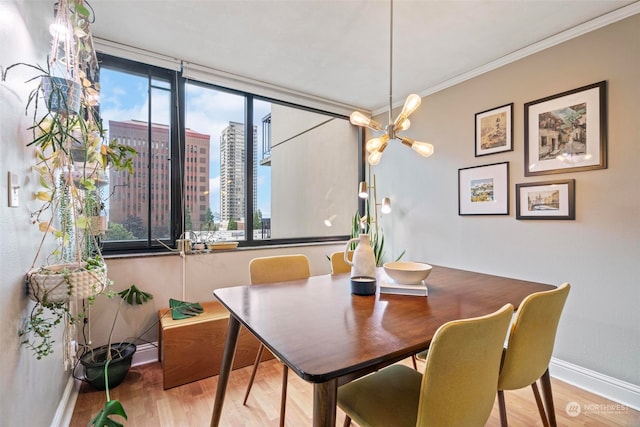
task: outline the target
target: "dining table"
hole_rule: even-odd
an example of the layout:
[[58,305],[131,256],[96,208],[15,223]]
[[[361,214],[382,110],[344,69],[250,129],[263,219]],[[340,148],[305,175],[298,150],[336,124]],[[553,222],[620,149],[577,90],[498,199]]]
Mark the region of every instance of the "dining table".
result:
[[[267,284],[227,287],[214,290],[214,296],[230,313],[220,375],[218,381],[210,426],[219,426],[240,328],[244,326],[264,344],[277,358],[302,379],[313,384],[313,426],[335,426],[337,394],[338,387],[360,377],[402,360],[428,348],[436,330],[446,322],[490,314],[510,302],[516,310],[522,300],[532,293],[554,289],[553,285],[435,265],[424,282],[428,290],[428,296],[385,294],[378,292],[370,296],[352,295],[349,273],[312,276],[307,279]],[[381,267],[376,272],[378,283],[390,280]]]

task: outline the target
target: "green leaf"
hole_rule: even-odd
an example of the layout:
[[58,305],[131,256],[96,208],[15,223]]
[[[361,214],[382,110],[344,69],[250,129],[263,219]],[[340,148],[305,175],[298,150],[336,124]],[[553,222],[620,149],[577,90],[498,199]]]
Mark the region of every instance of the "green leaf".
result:
[[124,418],[125,420],[128,419],[125,411],[122,405],[119,401],[115,400],[111,400],[106,402],[102,410],[90,421],[89,425],[97,427],[121,427],[124,425],[111,419],[110,416],[114,415],[118,415]]
[[91,178],[82,178],[84,179],[80,179],[80,185],[85,189],[89,191],[93,191],[97,189],[95,185],[95,180]]
[[149,293],[142,291],[137,288],[135,284],[132,284],[130,288],[124,290],[118,293],[121,298],[131,305],[141,305],[152,299],[153,299],[153,295]]
[[83,4],[77,3],[75,5],[75,10],[78,14],[79,15],[84,17],[88,17],[90,16],[90,12],[88,8],[86,8]]

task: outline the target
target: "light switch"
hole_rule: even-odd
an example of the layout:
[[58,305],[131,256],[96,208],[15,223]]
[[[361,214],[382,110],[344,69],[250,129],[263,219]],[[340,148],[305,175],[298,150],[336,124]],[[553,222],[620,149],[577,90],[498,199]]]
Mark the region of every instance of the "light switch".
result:
[[8,172],[8,203],[9,207],[19,207],[19,191],[20,187],[19,184],[18,175],[10,172]]

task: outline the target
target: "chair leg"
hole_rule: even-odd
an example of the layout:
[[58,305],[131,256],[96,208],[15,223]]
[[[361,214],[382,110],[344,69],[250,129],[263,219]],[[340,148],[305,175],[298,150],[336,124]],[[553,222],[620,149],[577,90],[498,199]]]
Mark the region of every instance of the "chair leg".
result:
[[347,415],[346,414],[345,420],[343,426],[344,427],[349,427],[351,424],[351,418]]
[[253,368],[251,376],[248,385],[244,398],[243,403],[243,405],[246,405],[247,400],[249,396],[254,380],[259,364],[260,364],[264,348],[264,344],[260,344]]
[[416,356],[414,355],[412,355],[412,359],[413,367],[416,371],[418,370],[417,365]]
[[501,427],[507,427],[508,425],[507,418],[505,401],[504,396],[504,391],[502,390],[498,390],[498,395],[499,411],[500,417]]
[[551,385],[549,370],[547,369],[540,379],[545,402],[547,416],[551,427],[557,427],[557,422],[556,422],[554,406]]
[[549,423],[540,395],[536,382],[535,382],[531,384],[531,385],[534,395],[539,412],[544,427],[549,427]]
[[283,369],[282,388],[281,397],[280,420],[280,427],[284,427],[285,423],[285,419],[286,399],[287,393],[288,371],[288,366],[283,364]]

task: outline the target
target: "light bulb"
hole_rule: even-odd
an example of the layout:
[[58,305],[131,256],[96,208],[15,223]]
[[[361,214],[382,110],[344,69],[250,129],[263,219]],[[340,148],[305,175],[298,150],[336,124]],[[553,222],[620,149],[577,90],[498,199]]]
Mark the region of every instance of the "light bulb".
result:
[[383,214],[387,214],[391,212],[391,202],[389,197],[385,197],[382,199],[381,208],[381,213]]
[[407,99],[399,116],[404,116],[405,118],[412,114],[421,104],[421,97],[416,94],[410,94]]
[[60,38],[66,37],[69,33],[68,27],[67,26],[63,24],[58,22],[53,22],[55,23],[50,24],[49,29],[50,34],[54,37],[58,36]]
[[381,130],[381,125],[377,122],[367,117],[363,114],[355,110],[350,116],[350,121],[353,125],[360,126],[368,127],[374,130]]
[[406,137],[401,137],[400,139],[403,144],[411,148],[419,154],[423,156],[423,157],[427,157],[431,156],[434,152],[434,148],[432,144],[423,142],[416,141],[410,138]]
[[382,152],[380,151],[375,151],[369,155],[368,160],[369,164],[372,165],[377,165],[380,161],[382,156]]
[[407,118],[402,119],[396,126],[395,124],[396,130],[395,128],[396,132],[398,132],[403,131],[409,129],[411,124],[410,120]]
[[359,192],[358,194],[359,198],[365,199],[368,198],[367,184],[366,181],[362,181],[359,185]]
[[423,142],[416,141],[415,140],[411,146],[412,149],[424,157],[427,157],[431,156],[434,152],[434,148],[432,144]]
[[367,152],[371,153],[375,151],[378,151],[382,145],[386,143],[389,139],[389,135],[385,133],[382,136],[370,139],[366,144],[366,148]]

